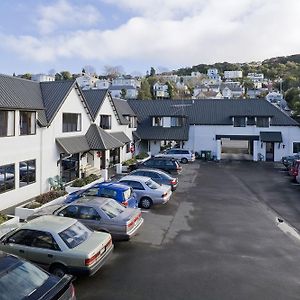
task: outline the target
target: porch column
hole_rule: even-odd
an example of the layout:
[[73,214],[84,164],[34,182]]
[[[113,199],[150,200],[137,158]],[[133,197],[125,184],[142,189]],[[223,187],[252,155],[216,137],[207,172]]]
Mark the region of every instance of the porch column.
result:
[[221,140],[219,138],[217,141],[216,139],[217,145],[217,160],[221,160],[221,148],[222,148],[221,144]]
[[258,161],[258,147],[260,146],[259,141],[255,140],[253,140],[253,161]]

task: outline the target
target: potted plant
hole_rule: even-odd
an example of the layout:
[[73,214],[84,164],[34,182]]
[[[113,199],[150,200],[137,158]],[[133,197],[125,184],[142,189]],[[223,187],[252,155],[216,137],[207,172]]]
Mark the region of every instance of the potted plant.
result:
[[42,207],[61,203],[65,200],[65,196],[67,192],[63,190],[52,190],[50,191],[42,194],[29,200],[28,202],[15,208],[15,215],[19,217],[22,220],[24,220],[29,216],[40,209]]
[[79,190],[88,188],[93,185],[99,182],[101,182],[104,180],[101,178],[102,177],[95,174],[90,174],[90,175],[83,178],[79,178],[73,181],[71,185],[66,187],[66,191],[69,193],[71,193]]

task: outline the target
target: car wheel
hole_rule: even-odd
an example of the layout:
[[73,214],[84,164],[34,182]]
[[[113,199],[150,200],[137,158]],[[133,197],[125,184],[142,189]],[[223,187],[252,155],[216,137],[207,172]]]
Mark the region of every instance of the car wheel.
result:
[[52,266],[51,265],[50,272],[53,274],[61,278],[66,274],[66,269],[63,265],[59,264],[56,264]]
[[188,163],[188,159],[186,158],[182,158],[181,161],[181,163],[186,164]]
[[152,200],[150,198],[146,197],[145,197],[141,199],[140,202],[140,207],[145,209],[149,209],[152,205]]

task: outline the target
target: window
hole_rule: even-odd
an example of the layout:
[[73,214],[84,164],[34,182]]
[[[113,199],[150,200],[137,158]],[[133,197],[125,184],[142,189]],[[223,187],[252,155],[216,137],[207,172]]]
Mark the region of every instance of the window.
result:
[[109,115],[100,115],[100,127],[103,129],[111,129],[111,116]]
[[300,153],[300,142],[293,142],[293,153]]
[[154,127],[159,126],[163,126],[163,121],[162,117],[153,117],[153,125]]
[[100,196],[103,197],[111,198],[116,199],[117,195],[117,192],[116,191],[109,188],[102,188],[100,192]]
[[80,219],[87,220],[95,220],[99,221],[101,218],[98,213],[93,207],[88,207],[83,206],[79,207],[79,214],[78,218]]
[[40,248],[44,249],[57,250],[55,251],[60,250],[60,249],[56,242],[53,238],[51,234],[47,232],[39,231],[33,231],[33,237],[32,235],[33,240],[31,244],[32,247]]
[[0,193],[6,192],[15,188],[15,165],[13,164],[8,165],[0,166]]
[[8,238],[8,243],[20,244],[21,245],[30,246],[32,243],[34,231],[32,230],[22,229],[24,230],[19,230]]
[[171,127],[179,127],[183,125],[183,119],[180,117],[171,117]]
[[255,125],[255,117],[247,117],[247,124],[248,126],[253,125]]
[[20,187],[22,187],[30,184],[35,182],[36,180],[36,161],[34,160],[30,160],[28,161],[20,162],[19,165],[19,183]]
[[132,116],[130,119],[130,123],[129,128],[137,128],[137,117],[136,116]]
[[98,196],[98,188],[91,188],[87,190],[82,193],[81,196]]
[[35,112],[21,111],[20,112],[20,135],[32,135],[36,134],[36,114]]
[[72,132],[81,131],[81,114],[71,113],[63,113],[63,132]]
[[71,205],[67,207],[59,212],[58,215],[61,216],[73,218],[77,218],[78,217],[78,213],[79,209],[78,206],[74,205]]
[[101,208],[109,218],[113,218],[116,217],[122,213],[127,209],[123,207],[123,206],[116,202],[112,201],[108,202],[105,203],[105,204],[101,206]]
[[14,111],[0,111],[0,137],[13,136],[14,136],[15,122],[15,115]]
[[267,117],[257,117],[256,126],[259,127],[269,127],[269,118]]
[[245,121],[245,117],[234,117],[234,127],[245,127],[246,125]]

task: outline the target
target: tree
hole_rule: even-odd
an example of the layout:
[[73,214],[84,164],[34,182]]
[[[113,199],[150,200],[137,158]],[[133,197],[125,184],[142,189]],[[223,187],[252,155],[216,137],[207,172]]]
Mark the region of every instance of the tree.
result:
[[166,82],[166,84],[168,87],[167,91],[169,95],[169,98],[172,99],[173,99],[174,95],[174,89],[172,85],[168,82]]
[[151,87],[147,79],[143,79],[141,82],[141,86],[138,93],[138,99],[142,100],[151,99],[152,99],[151,88]]
[[152,67],[151,66],[150,73],[151,78],[152,77],[156,75],[156,72],[154,68]]
[[70,72],[68,71],[61,71],[60,73],[62,77],[62,80],[71,80],[72,78],[72,76]]
[[114,79],[123,74],[124,74],[124,71],[122,66],[113,66],[108,65],[104,66],[104,71],[105,75],[109,77],[110,78]]
[[127,98],[126,97],[127,92],[126,89],[122,88],[121,91],[120,97],[123,99]]
[[32,76],[30,73],[26,73],[22,75],[21,74],[21,78],[22,78],[26,79],[31,80]]

